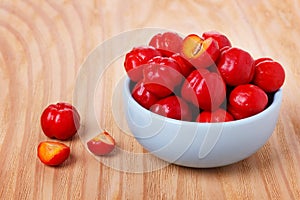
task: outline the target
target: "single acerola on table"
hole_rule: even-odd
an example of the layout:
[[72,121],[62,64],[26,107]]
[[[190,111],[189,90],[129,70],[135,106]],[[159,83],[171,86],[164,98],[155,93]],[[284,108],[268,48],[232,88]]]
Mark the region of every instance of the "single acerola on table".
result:
[[44,134],[50,138],[55,138],[61,140],[65,140],[69,139],[75,135],[80,126],[80,117],[78,112],[75,107],[68,103],[61,102],[56,104],[52,104],[45,108],[41,116],[41,126],[44,133]]

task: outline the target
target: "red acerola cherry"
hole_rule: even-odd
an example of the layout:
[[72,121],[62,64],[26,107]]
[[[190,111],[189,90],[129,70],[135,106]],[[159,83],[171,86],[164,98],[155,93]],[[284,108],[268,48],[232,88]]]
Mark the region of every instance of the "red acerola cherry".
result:
[[259,58],[254,61],[254,66],[255,66],[262,62],[267,61],[274,61],[270,58],[266,57],[261,57],[263,58]]
[[126,54],[124,64],[125,69],[129,77],[132,81],[137,82],[143,78],[143,68],[147,62],[151,59],[156,56],[160,56],[161,54],[158,50],[153,47],[149,46],[144,46],[146,47],[139,47],[133,48],[130,52]]
[[187,103],[181,98],[177,96],[173,95],[162,99],[155,103],[150,109],[151,111],[160,115],[179,120],[190,121],[192,118],[192,113]]
[[270,61],[266,61],[268,60],[261,62],[259,62],[255,67],[255,72],[253,80],[253,83],[258,86],[266,92],[274,92],[278,90],[283,84],[285,79],[285,73],[283,68],[278,62]]
[[250,54],[247,52],[238,48],[231,48],[222,52],[217,65],[220,73],[227,85],[234,86],[250,83],[251,82],[254,75],[254,61]]
[[162,54],[164,56],[170,57],[171,55],[175,53],[179,53],[181,49],[183,39],[176,33],[172,32],[167,32],[163,33],[160,33],[152,37],[152,38],[149,43],[149,45],[154,47],[159,50]]
[[148,109],[160,99],[146,89],[144,86],[144,83],[141,79],[135,86],[132,91],[132,95],[135,100],[142,106],[147,109]]
[[241,119],[252,116],[262,111],[266,108],[268,101],[268,97],[266,93],[260,88],[259,87],[252,84],[246,84],[244,85],[240,85],[234,88],[230,94],[229,98],[228,111],[236,120]]
[[53,104],[49,105],[43,112],[41,116],[41,126],[44,133],[44,134],[50,138],[55,138],[61,140],[66,140],[74,136],[79,128],[80,124],[80,117],[78,111],[71,104],[60,102],[62,103]]
[[186,77],[195,69],[191,63],[184,58],[182,56],[180,53],[175,53],[177,54],[174,54],[170,57],[172,58],[177,61],[177,62],[179,65],[181,69],[182,74],[185,78]]
[[220,108],[212,112],[208,111],[204,111],[200,113],[196,119],[197,122],[224,122],[233,121],[234,119],[232,115],[225,110]]
[[218,108],[222,103],[225,99],[226,95],[226,86],[223,80],[219,74],[213,72],[209,72],[208,70],[202,71],[198,70],[194,70],[187,78],[183,84],[181,91],[181,94],[184,99],[192,103],[202,109],[208,111],[212,111]]
[[173,92],[175,87],[181,83],[183,76],[182,76],[180,67],[178,63],[173,59],[169,57],[165,57],[157,56],[150,60],[149,61],[143,70],[144,78],[143,80],[145,88],[150,92],[159,98],[162,98],[168,96]]

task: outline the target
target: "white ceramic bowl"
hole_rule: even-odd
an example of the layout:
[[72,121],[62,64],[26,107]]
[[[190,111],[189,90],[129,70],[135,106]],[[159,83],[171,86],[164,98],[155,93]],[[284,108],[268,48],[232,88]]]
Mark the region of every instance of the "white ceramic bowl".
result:
[[272,104],[262,112],[254,116],[244,119],[230,122],[220,123],[202,123],[182,121],[164,117],[149,111],[141,106],[132,98],[130,88],[130,81],[128,77],[124,80],[123,96],[124,110],[129,128],[138,142],[152,154],[168,162],[184,166],[200,168],[218,167],[228,165],[244,159],[251,155],[264,145],[273,132],[277,122],[282,98],[282,90],[277,91],[275,95]]

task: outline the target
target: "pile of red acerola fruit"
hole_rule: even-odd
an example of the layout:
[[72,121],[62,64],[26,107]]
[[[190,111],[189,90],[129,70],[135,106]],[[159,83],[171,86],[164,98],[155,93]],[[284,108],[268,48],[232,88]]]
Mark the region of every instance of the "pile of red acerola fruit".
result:
[[243,119],[254,115],[264,110],[272,101],[273,95],[284,84],[285,74],[283,67],[277,62],[269,58],[261,58],[255,59],[245,50],[232,46],[230,41],[224,34],[214,31],[203,32],[202,36],[191,34],[183,38],[176,33],[172,32],[159,33],[153,36],[147,46],[134,47],[131,51],[126,54],[124,66],[133,86],[131,91],[134,99],[143,107],[153,112],[170,118],[187,121],[206,122],[223,122]]

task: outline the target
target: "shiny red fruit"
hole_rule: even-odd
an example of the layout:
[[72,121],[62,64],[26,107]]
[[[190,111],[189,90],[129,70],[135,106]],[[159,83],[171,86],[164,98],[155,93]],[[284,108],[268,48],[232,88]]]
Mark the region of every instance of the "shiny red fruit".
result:
[[184,58],[182,56],[180,53],[175,53],[177,54],[174,54],[170,57],[172,58],[177,61],[177,62],[179,65],[181,69],[182,74],[185,78],[186,77],[195,69],[191,63],[189,62]]
[[156,56],[160,56],[161,54],[158,50],[153,47],[149,46],[144,46],[146,47],[139,47],[133,48],[130,52],[126,54],[124,64],[125,69],[129,77],[132,81],[137,82],[143,78],[143,70],[144,64],[145,64],[151,59]]
[[163,56],[167,56],[168,57],[175,53],[179,53],[181,49],[183,40],[177,33],[171,32],[167,32],[163,33],[160,33],[152,37],[152,38],[149,43],[150,46],[152,46],[157,49],[161,52]]
[[160,100],[153,105],[150,109],[151,111],[160,115],[179,120],[190,121],[192,118],[192,113],[187,103],[181,98],[173,95],[174,96],[169,96]]
[[277,62],[266,60],[262,62],[259,62],[255,67],[255,72],[253,80],[253,83],[258,86],[266,92],[274,92],[278,90],[283,84],[285,79],[285,73],[283,67]]
[[234,88],[230,94],[229,98],[228,111],[236,120],[241,119],[252,116],[259,113],[265,109],[267,105],[268,101],[268,97],[266,93],[260,88],[257,86],[250,84],[246,84],[244,85],[240,85]]
[[259,58],[254,61],[254,66],[255,66],[262,62],[267,61],[274,61],[270,58],[266,57],[261,57],[263,58]]
[[220,49],[220,56],[227,50],[231,48],[230,46],[226,46]]
[[212,38],[218,43],[219,49],[221,49],[225,47],[231,47],[231,43],[227,37],[223,34],[220,33],[216,31],[207,31],[202,34],[203,39]]
[[194,70],[187,78],[184,83],[181,90],[181,94],[184,99],[192,103],[202,109],[207,111],[211,111],[217,109],[222,103],[225,99],[226,95],[226,86],[223,80],[219,74],[211,72],[208,72],[208,70]]
[[201,112],[196,119],[197,122],[224,122],[233,121],[234,119],[232,115],[225,110],[220,108],[212,112],[206,111]]
[[75,107],[74,108],[71,104],[65,103],[59,103],[55,104],[52,104],[47,107],[43,112],[41,116],[41,126],[44,133],[44,134],[50,138],[55,138],[61,140],[65,140],[69,139],[76,134],[76,133],[80,126],[80,117],[78,112]]
[[70,148],[64,144],[59,142],[49,141],[43,141],[45,142],[41,142],[38,146],[37,153],[38,157],[42,163],[43,163],[50,166],[56,166],[61,164],[69,157],[70,153]]
[[224,51],[219,58],[217,66],[222,77],[226,83],[227,84],[231,86],[235,86],[249,83],[251,82],[254,75],[254,61],[250,54],[247,52],[238,48],[231,48]]
[[160,99],[146,89],[144,86],[144,82],[143,81],[139,81],[135,86],[132,91],[132,95],[135,100],[142,106],[147,109],[148,109]]
[[144,80],[143,80],[145,88],[150,92],[159,98],[165,97],[169,95],[173,92],[175,87],[181,83],[183,76],[182,76],[180,67],[178,63],[173,59],[169,57],[165,57],[157,56],[150,60],[149,61],[145,67],[143,71],[144,75]]

